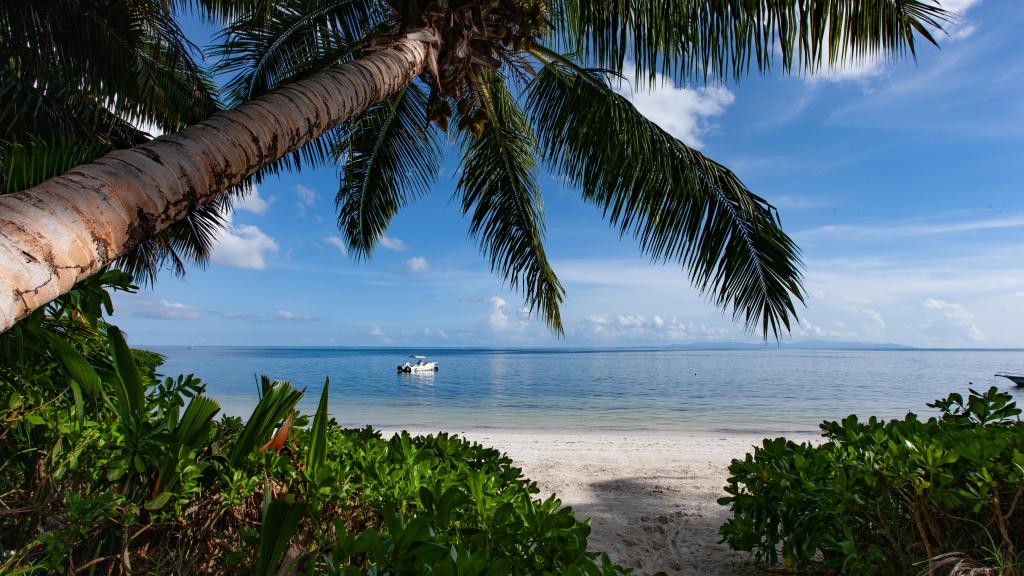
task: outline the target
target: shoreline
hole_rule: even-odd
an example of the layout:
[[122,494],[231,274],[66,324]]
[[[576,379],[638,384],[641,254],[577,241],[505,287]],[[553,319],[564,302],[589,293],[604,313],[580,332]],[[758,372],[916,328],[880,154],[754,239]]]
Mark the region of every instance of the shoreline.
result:
[[[566,506],[571,506],[579,519],[591,518],[592,531],[589,542],[591,550],[607,552],[612,560],[643,575],[662,571],[671,575],[697,575],[720,576],[757,573],[747,561],[747,554],[732,551],[718,541],[718,528],[728,517],[728,510],[716,502],[724,493],[730,460],[743,457],[770,434],[738,433],[638,431],[614,433],[585,431],[573,432],[502,430],[451,430],[446,431],[504,452],[523,470],[524,476],[538,483],[541,499],[555,493]],[[820,441],[817,434],[786,434],[793,441]],[[403,428],[389,427],[379,430],[387,437]],[[409,434],[426,434],[438,432],[414,427]]]

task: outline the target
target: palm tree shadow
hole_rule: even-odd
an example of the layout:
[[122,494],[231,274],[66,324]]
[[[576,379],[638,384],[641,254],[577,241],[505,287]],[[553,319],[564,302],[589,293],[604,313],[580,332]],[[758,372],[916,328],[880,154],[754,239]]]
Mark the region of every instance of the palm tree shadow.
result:
[[716,499],[722,494],[700,489],[690,476],[660,476],[621,478],[590,483],[591,499],[573,506],[577,519],[591,518],[592,531],[589,543],[592,550],[607,551],[613,561],[636,570],[638,575],[662,572],[672,575],[691,575],[726,576],[760,573],[747,561],[747,555],[730,550],[719,542],[718,528],[728,519],[728,509],[717,504]]

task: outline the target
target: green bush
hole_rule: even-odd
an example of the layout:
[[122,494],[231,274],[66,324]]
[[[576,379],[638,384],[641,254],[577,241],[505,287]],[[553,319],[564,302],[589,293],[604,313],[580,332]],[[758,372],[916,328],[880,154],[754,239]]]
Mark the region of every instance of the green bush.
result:
[[913,412],[901,420],[860,422],[856,416],[822,424],[824,444],[795,443],[784,438],[767,439],[743,460],[732,460],[726,496],[718,501],[730,507],[733,516],[720,529],[723,540],[734,549],[751,552],[756,560],[793,568],[845,574],[918,574],[931,570],[965,574],[970,566],[987,565],[993,574],[1016,574],[1024,533],[1024,426],[1011,396],[994,388],[982,393],[971,390],[967,400],[955,393],[930,405],[941,413],[922,422]]
[[113,274],[83,286],[0,337],[0,573],[294,574],[626,574],[603,555],[587,551],[588,524],[581,522],[553,496],[537,500],[538,488],[502,453],[448,434],[413,438],[405,433],[386,439],[371,429],[343,429],[327,416],[327,382],[313,418],[295,412],[302,393],[288,383],[264,377],[256,384],[260,399],[249,419],[216,418],[220,405],[205,395],[205,385],[193,376],[158,378],[159,356],[129,348],[120,332],[100,319],[110,284],[131,290],[127,277]]

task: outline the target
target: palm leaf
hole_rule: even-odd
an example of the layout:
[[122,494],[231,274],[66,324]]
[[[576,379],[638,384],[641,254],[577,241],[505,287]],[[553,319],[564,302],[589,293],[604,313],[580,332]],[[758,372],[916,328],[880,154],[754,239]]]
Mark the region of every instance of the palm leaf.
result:
[[579,54],[583,60],[599,67],[622,71],[628,60],[636,66],[638,81],[646,71],[649,82],[657,70],[676,78],[719,79],[738,78],[752,70],[769,71],[778,57],[785,72],[799,70],[814,72],[824,65],[837,66],[863,59],[916,54],[916,37],[935,44],[933,33],[952,17],[934,0],[614,0],[562,0],[552,5],[555,44],[561,49]]
[[540,142],[541,154],[552,168],[580,187],[586,200],[598,206],[622,236],[633,235],[643,252],[660,262],[677,261],[688,267],[692,283],[723,310],[731,310],[735,319],[742,317],[748,329],[760,328],[765,338],[770,332],[777,337],[796,319],[795,301],[802,301],[799,250],[782,230],[771,205],[749,191],[732,172],[685,145],[642,116],[626,99],[613,91],[602,74],[551,63],[541,71],[528,92],[527,105]]
[[324,385],[318,407],[313,420],[309,435],[309,439],[305,459],[305,466],[307,477],[314,480],[318,479],[318,472],[326,460],[327,446],[328,395],[330,382],[328,377]]
[[235,444],[231,449],[228,456],[228,461],[233,468],[239,467],[249,455],[259,446],[263,445],[266,439],[270,437],[275,428],[286,419],[290,419],[294,407],[302,396],[302,392],[294,389],[288,382],[280,381],[275,381],[265,390],[242,430]]
[[436,134],[427,124],[427,95],[420,85],[414,83],[371,110],[356,121],[347,140],[337,154],[344,157],[343,180],[335,201],[339,210],[338,223],[353,254],[358,257],[371,257],[376,243],[386,230],[393,216],[413,198],[426,194],[438,175],[440,148]]
[[2,167],[5,171],[2,181],[3,185],[0,193],[10,193],[31,188],[53,177],[60,175],[74,167],[94,159],[109,151],[109,147],[102,143],[82,143],[67,137],[59,137],[51,141],[33,140],[27,145],[16,144],[0,147],[4,163]]
[[525,115],[508,90],[502,77],[496,71],[480,84],[480,105],[487,120],[477,137],[463,133],[463,157],[457,193],[461,198],[461,210],[471,218],[470,233],[479,240],[482,250],[488,254],[492,270],[499,273],[513,288],[523,293],[532,313],[537,312],[551,329],[561,336],[563,329],[560,316],[560,306],[564,298],[564,290],[549,263],[543,245],[542,201],[534,173],[535,164],[534,151],[536,143]]
[[[385,3],[379,0],[334,0],[326,2],[310,2],[306,0],[290,0],[267,2],[244,0],[238,3],[243,10],[223,32],[213,53],[219,60],[215,70],[232,76],[223,89],[231,105],[237,105],[253,97],[331,66],[358,57],[360,48],[389,12]],[[258,182],[267,176],[301,169],[303,165],[322,166],[334,162],[333,151],[340,147],[346,136],[344,129],[336,128],[280,159],[263,166],[254,178]]]

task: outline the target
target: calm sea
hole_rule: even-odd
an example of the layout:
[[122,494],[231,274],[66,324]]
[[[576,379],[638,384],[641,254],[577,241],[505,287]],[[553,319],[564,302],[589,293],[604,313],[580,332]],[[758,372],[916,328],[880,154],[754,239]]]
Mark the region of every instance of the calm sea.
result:
[[257,400],[256,373],[287,380],[306,391],[301,410],[312,414],[326,376],[330,376],[330,413],[345,425],[458,430],[485,429],[527,429],[621,431],[715,431],[773,433],[813,431],[822,419],[837,419],[851,413],[897,418],[909,410],[928,415],[926,404],[953,391],[965,393],[971,381],[977,389],[996,385],[1024,400],[1024,389],[1018,391],[1007,381],[992,377],[996,371],[1024,371],[1024,351],[850,351],[773,349],[713,351],[627,350],[502,350],[456,349],[416,350],[439,362],[439,372],[423,375],[398,374],[394,367],[413,351],[389,349],[186,347],[151,347],[167,357],[162,374],[194,373],[208,383],[208,392],[231,414],[246,416]]

